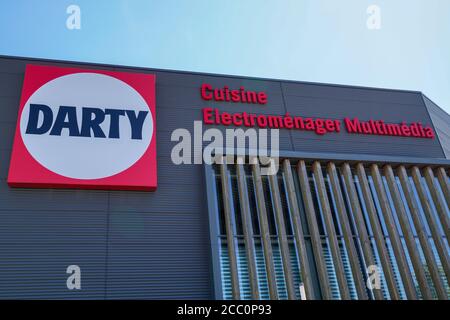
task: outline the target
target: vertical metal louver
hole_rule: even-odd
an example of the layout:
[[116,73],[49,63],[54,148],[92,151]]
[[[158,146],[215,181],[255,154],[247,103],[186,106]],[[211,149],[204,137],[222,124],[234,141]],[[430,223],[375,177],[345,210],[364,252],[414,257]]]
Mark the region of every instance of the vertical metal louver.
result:
[[[212,200],[215,204],[214,218],[217,238],[212,240],[217,246],[220,271],[221,296],[225,299],[429,299],[448,299],[450,295],[449,283],[450,269],[448,236],[449,198],[449,178],[445,167],[424,167],[370,163],[353,163],[325,161],[306,161],[299,159],[284,159],[276,176],[260,176],[258,164],[214,164],[210,170],[215,187]],[[377,266],[381,288],[367,288],[367,282],[371,277],[369,265]],[[300,293],[301,284],[306,295],[302,297]]]

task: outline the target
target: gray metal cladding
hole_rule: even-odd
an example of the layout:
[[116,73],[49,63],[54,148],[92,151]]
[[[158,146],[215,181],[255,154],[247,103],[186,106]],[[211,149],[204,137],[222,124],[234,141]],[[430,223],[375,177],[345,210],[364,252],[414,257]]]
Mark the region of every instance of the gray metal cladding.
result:
[[[430,120],[420,93],[312,84],[144,69],[11,58],[0,58],[0,298],[84,298],[105,299],[138,298],[149,299],[166,298],[207,299],[214,297],[211,263],[206,194],[202,165],[174,165],[170,159],[172,147],[178,142],[170,141],[173,130],[183,127],[193,132],[193,120],[202,121],[202,107],[216,108],[222,111],[282,115],[289,111],[291,115],[336,118],[347,116],[357,116],[361,119],[378,118],[388,121],[419,121],[429,125]],[[7,186],[6,181],[25,67],[26,63],[150,73],[156,74],[156,115],[158,166],[158,189],[154,192],[34,189],[14,189]],[[288,151],[327,152],[429,157],[440,158],[444,156],[438,140],[348,135],[344,133],[318,136],[314,133],[280,129],[280,149]],[[200,99],[200,87],[202,83],[209,83],[214,87],[240,88],[267,92],[268,105],[210,102]],[[68,290],[66,268],[73,263],[81,268],[81,290]],[[224,132],[229,127],[216,127]],[[202,125],[204,130],[213,126]]]
[[[170,298],[203,299],[212,298],[208,229],[203,182],[203,167],[199,165],[175,166],[170,159],[171,142],[170,135],[175,126],[189,124],[173,122],[173,126],[165,126],[157,123],[157,139],[159,188],[154,192],[97,191],[81,190],[17,189],[8,187],[6,181],[25,67],[27,63],[43,64],[44,62],[15,59],[0,59],[0,272],[0,298],[18,298],[111,299],[128,298],[147,299]],[[78,265],[81,269],[81,290],[68,290],[66,286],[66,268],[70,265]],[[76,64],[45,63],[54,65],[77,66]]]
[[[106,232],[107,211],[89,211],[87,206],[82,210],[73,210],[68,207],[53,208],[44,210],[33,208],[26,209],[0,209],[0,299],[28,299],[32,298],[47,299],[61,298],[68,299],[82,298],[87,299],[103,299],[105,295],[105,268],[107,241]],[[67,266],[77,264],[82,270],[81,290],[69,291],[66,286],[67,277],[66,270]],[[24,199],[25,202],[40,202],[35,197],[31,199]],[[57,201],[55,198],[49,201]]]
[[423,94],[423,99],[427,108],[432,121],[442,146],[444,152],[447,159],[450,159],[450,115],[438,106],[432,101]]
[[180,212],[174,208],[174,212],[166,212],[114,211],[110,212],[107,273],[107,298],[121,298],[125,297],[134,298],[150,297],[159,299],[179,297],[195,299],[202,299],[210,297],[211,281],[207,266],[209,245],[205,230],[207,230],[207,217],[202,215],[198,211]]
[[[292,115],[297,115],[305,117],[320,117],[333,119],[356,118],[362,121],[375,120],[382,120],[387,123],[414,122],[420,121],[423,125],[432,125],[428,112],[423,103],[420,93],[366,88],[350,88],[339,86],[331,86],[312,84],[304,84],[282,83],[287,111]],[[314,132],[291,131],[294,148],[298,151],[325,152],[332,146],[334,152],[341,153],[370,154],[400,156],[411,156],[422,157],[426,155],[430,157],[443,158],[442,150],[438,139],[414,139],[406,137],[361,135],[351,134],[343,130],[339,133],[330,133],[318,137]]]

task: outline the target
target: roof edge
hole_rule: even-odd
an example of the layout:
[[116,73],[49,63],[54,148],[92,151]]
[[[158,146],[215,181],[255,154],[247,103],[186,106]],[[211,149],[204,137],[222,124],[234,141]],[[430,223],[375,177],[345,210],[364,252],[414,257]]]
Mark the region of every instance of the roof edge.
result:
[[342,88],[347,88],[371,90],[384,91],[403,92],[413,94],[424,94],[420,91],[414,90],[398,89],[375,87],[353,85],[339,84],[306,81],[282,79],[276,78],[270,78],[251,76],[247,76],[231,74],[224,74],[182,70],[166,69],[135,66],[131,65],[115,64],[92,62],[87,62],[71,60],[65,60],[46,58],[20,56],[4,55],[0,54],[0,58],[8,59],[38,61],[49,62],[64,63],[88,65],[96,66],[126,68],[151,71],[164,72],[187,74],[204,75],[204,76],[223,77],[236,78],[252,80],[267,81],[274,81],[312,85],[317,85]]
[[[442,111],[448,116],[450,117],[450,114],[444,109],[437,104],[437,103],[422,92],[421,91],[422,98],[425,98],[429,100],[430,101]],[[425,101],[424,102],[425,104]]]

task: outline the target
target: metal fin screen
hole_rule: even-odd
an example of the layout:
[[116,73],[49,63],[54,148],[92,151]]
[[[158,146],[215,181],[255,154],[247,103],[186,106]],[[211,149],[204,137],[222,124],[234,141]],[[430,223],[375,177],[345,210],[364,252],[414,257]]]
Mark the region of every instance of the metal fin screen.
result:
[[[214,200],[216,204],[217,233],[217,244],[220,269],[221,294],[223,299],[448,299],[450,295],[449,279],[450,275],[448,234],[449,230],[449,180],[446,167],[413,166],[367,163],[336,163],[329,161],[305,161],[297,159],[284,159],[276,176],[260,176],[258,165],[238,164],[216,164],[212,166]],[[368,288],[367,281],[371,274],[370,265],[376,266],[380,281],[380,288]]]

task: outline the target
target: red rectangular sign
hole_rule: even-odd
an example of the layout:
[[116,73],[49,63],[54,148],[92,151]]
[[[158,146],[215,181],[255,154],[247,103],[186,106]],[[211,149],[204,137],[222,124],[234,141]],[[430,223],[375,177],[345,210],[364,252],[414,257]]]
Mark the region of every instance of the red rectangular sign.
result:
[[147,74],[48,66],[27,65],[19,108],[18,117],[8,178],[8,185],[15,187],[106,189],[111,190],[154,190],[157,186],[156,132],[155,111],[155,75]]

